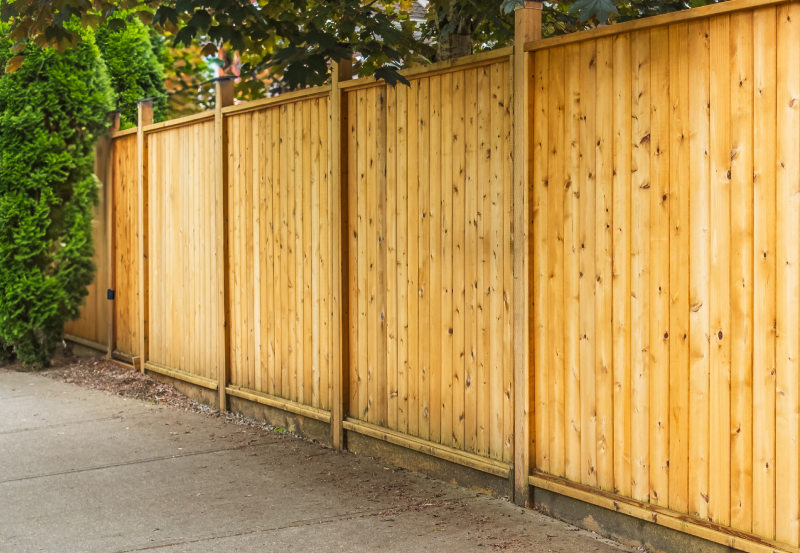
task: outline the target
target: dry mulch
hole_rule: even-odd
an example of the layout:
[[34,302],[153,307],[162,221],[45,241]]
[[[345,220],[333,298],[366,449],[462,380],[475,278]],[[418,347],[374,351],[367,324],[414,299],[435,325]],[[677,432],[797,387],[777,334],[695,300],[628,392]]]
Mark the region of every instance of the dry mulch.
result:
[[130,366],[121,362],[109,360],[103,357],[79,357],[72,355],[69,348],[59,348],[49,368],[38,370],[23,366],[20,362],[4,365],[0,364],[0,368],[21,372],[34,373],[57,381],[75,385],[88,389],[102,391],[112,395],[148,402],[227,421],[237,424],[256,428],[315,442],[283,428],[276,428],[271,425],[231,412],[223,412],[191,399],[176,389],[134,369]]

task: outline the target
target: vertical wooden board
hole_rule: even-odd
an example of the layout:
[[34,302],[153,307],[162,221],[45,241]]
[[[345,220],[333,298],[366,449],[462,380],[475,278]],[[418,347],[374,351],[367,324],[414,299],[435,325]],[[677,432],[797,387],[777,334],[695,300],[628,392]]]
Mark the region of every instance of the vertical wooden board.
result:
[[359,228],[358,194],[361,168],[358,148],[359,128],[358,98],[356,92],[348,92],[346,96],[348,115],[348,182],[347,186],[348,200],[347,204],[348,214],[348,223],[349,281],[348,285],[349,317],[349,362],[350,396],[348,400],[350,417],[359,418],[360,378],[359,330],[360,312],[359,278],[358,265],[359,239],[358,234]]
[[357,213],[358,226],[357,231],[358,241],[357,258],[364,261],[358,263],[358,384],[358,406],[357,417],[362,420],[368,420],[369,383],[368,378],[368,338],[369,332],[367,316],[368,308],[367,267],[368,263],[367,258],[368,231],[367,216],[367,175],[368,171],[367,142],[368,117],[367,112],[367,92],[363,90],[358,90],[357,97],[358,126],[357,131],[357,172],[358,176]]
[[644,31],[631,34],[631,271],[631,470],[631,493],[633,498],[642,501],[649,501],[649,444],[650,416],[649,394],[650,346],[649,342],[650,288],[650,196],[651,192],[650,171],[651,128],[650,123],[650,31]]
[[[151,171],[148,179],[149,196],[151,200],[148,207],[151,231],[148,238],[151,261],[148,265],[149,273],[148,277],[152,284],[150,289],[152,297],[148,307],[149,311],[150,330],[153,335],[150,341],[149,351],[142,352],[142,355],[146,355],[153,360],[164,358],[157,353],[159,341],[157,332],[160,328],[160,318],[153,316],[159,301],[161,284],[163,280],[161,274],[163,270],[160,266],[160,248],[156,246],[162,235],[158,233],[160,226],[160,219],[158,215],[159,206],[163,206],[162,195],[158,188],[159,181]],[[150,158],[148,170],[153,171],[157,162],[156,151],[152,147],[148,151]],[[137,168],[134,163],[136,158],[136,147],[131,147],[128,154],[134,173],[134,181]],[[138,193],[135,201],[131,199],[135,207],[129,207],[130,217],[138,212]],[[133,300],[137,305],[141,305],[138,286]],[[136,188],[131,181],[127,186],[131,195],[135,193]],[[133,236],[129,234],[129,240],[133,240]],[[135,219],[138,223],[138,215]],[[138,247],[138,239],[135,243]]]
[[313,109],[313,100],[302,101],[303,110],[302,125],[302,212],[302,236],[299,241],[302,245],[303,273],[303,283],[301,299],[303,318],[299,327],[302,331],[302,338],[299,342],[298,346],[303,352],[301,365],[303,378],[302,394],[302,403],[313,406],[314,373],[313,368],[313,332],[312,261],[313,257],[312,248],[312,232],[313,224],[312,207],[313,203],[311,181],[313,177],[312,169],[314,161],[311,157],[311,113]]
[[550,155],[548,130],[550,126],[549,113],[549,49],[534,53],[534,104],[532,113],[533,119],[533,187],[531,215],[533,219],[533,232],[529,236],[532,241],[534,253],[532,259],[534,278],[532,289],[533,293],[534,387],[534,420],[533,431],[535,468],[544,472],[550,472],[549,452],[550,408],[549,352],[552,345],[548,341],[549,327],[548,294],[549,277],[548,252],[549,226],[548,211],[549,177],[548,160]]
[[478,218],[478,294],[477,298],[479,318],[478,326],[477,371],[477,453],[488,457],[490,444],[489,408],[490,396],[489,384],[490,372],[490,335],[491,329],[489,295],[489,260],[491,256],[490,244],[491,220],[490,198],[491,160],[491,74],[487,65],[477,69],[477,95],[478,169],[478,204],[477,208]]
[[188,269],[190,277],[189,285],[190,289],[189,299],[191,306],[191,323],[192,331],[191,335],[195,341],[204,344],[202,349],[190,347],[193,339],[189,338],[191,364],[196,372],[203,376],[210,377],[209,368],[201,359],[201,355],[208,354],[205,346],[208,342],[204,334],[205,328],[200,321],[200,308],[198,299],[203,290],[203,283],[200,279],[200,275],[203,274],[202,258],[199,250],[199,234],[202,229],[200,217],[203,197],[202,184],[202,176],[206,169],[200,162],[202,154],[199,150],[199,131],[203,124],[197,124],[188,128],[191,155],[188,162],[196,168],[193,176],[189,177],[190,191],[194,186],[194,191],[190,192],[190,226],[191,231],[189,238],[190,265]]
[[268,110],[262,110],[254,114],[254,141],[253,151],[256,158],[254,164],[257,169],[253,185],[257,188],[256,199],[254,203],[254,215],[256,222],[254,229],[254,247],[256,251],[254,262],[255,284],[259,300],[255,305],[254,319],[256,346],[255,368],[257,391],[267,392],[269,385],[269,365],[271,357],[269,335],[272,329],[271,316],[271,299],[268,294],[269,270],[272,240],[269,228],[272,220],[271,205],[271,157],[267,153],[270,135]]
[[388,86],[384,94],[386,119],[385,123],[386,157],[385,184],[386,194],[384,218],[384,227],[386,244],[383,251],[386,275],[386,295],[385,308],[386,312],[387,394],[388,399],[386,424],[390,429],[398,430],[399,377],[398,324],[398,295],[397,214],[398,210],[397,189],[397,88]]
[[503,118],[504,108],[503,104],[505,80],[501,63],[492,65],[491,72],[491,167],[489,186],[489,203],[491,211],[491,224],[489,236],[490,247],[488,288],[489,292],[490,323],[489,327],[490,339],[489,372],[490,413],[490,456],[501,461],[503,452],[503,350],[502,276],[504,264],[503,233]]
[[566,107],[565,88],[565,48],[550,49],[549,74],[548,116],[549,120],[548,135],[549,144],[547,209],[548,217],[547,254],[548,272],[548,356],[547,360],[549,387],[549,437],[550,473],[559,476],[565,476],[565,410],[564,406],[565,388],[565,320],[564,303],[565,296],[564,281],[565,259],[564,206],[568,191],[564,177],[565,162],[568,152],[564,151]]
[[[199,285],[196,280],[195,273],[196,264],[195,263],[194,237],[196,229],[195,213],[197,197],[197,192],[188,193],[183,204],[183,211],[185,235],[183,239],[184,258],[185,260],[183,270],[183,295],[184,305],[183,309],[187,311],[186,318],[187,329],[183,333],[183,341],[187,368],[195,374],[205,375],[204,370],[196,360],[195,356],[197,352],[191,345],[192,337],[198,342],[201,338],[196,320],[196,305],[194,299],[195,290]],[[186,142],[186,171],[184,175],[186,192],[191,191],[191,184],[196,184],[199,179],[197,173],[198,168],[195,157],[194,133],[196,125],[184,127],[184,138]]]
[[418,141],[419,203],[418,207],[419,225],[418,267],[419,295],[418,325],[419,335],[419,436],[424,439],[430,438],[430,412],[431,346],[430,325],[432,285],[430,278],[431,212],[430,198],[431,178],[431,158],[430,151],[432,139],[430,130],[431,120],[430,79],[425,78],[420,80],[418,98]]
[[453,311],[454,302],[453,295],[453,203],[453,120],[452,98],[453,94],[452,73],[448,73],[441,76],[441,143],[442,147],[441,166],[441,201],[439,230],[441,237],[441,326],[438,330],[441,337],[441,375],[439,380],[441,388],[441,399],[438,406],[441,428],[441,443],[452,447],[453,441],[453,384],[454,376],[452,355],[454,346]]
[[565,440],[565,477],[576,482],[581,482],[581,429],[580,380],[580,266],[580,200],[583,184],[580,174],[580,123],[582,118],[580,88],[582,68],[580,64],[580,44],[573,44],[565,47],[565,95],[566,105],[564,143],[564,166],[563,179],[565,183],[563,211],[564,304],[564,364],[565,385],[564,394],[565,418],[564,422]]
[[238,385],[237,370],[239,357],[238,352],[238,338],[239,320],[236,301],[238,288],[237,268],[238,248],[237,234],[238,230],[236,211],[238,204],[238,192],[236,171],[238,163],[235,157],[238,151],[238,118],[234,117],[223,118],[224,123],[227,127],[227,153],[228,161],[227,168],[228,176],[226,185],[228,189],[228,235],[223,239],[229,242],[228,255],[228,278],[230,283],[228,300],[230,313],[230,349],[229,353],[230,363],[228,369],[230,373],[230,381]]
[[443,317],[442,308],[442,248],[443,244],[442,229],[442,181],[441,168],[443,164],[442,155],[442,119],[441,115],[442,97],[442,76],[431,76],[430,81],[430,124],[429,128],[430,136],[429,181],[430,185],[427,218],[430,240],[426,250],[429,260],[429,321],[428,325],[430,338],[429,391],[428,415],[430,427],[429,440],[437,443],[441,442],[442,354],[442,344],[443,340],[441,331]]
[[292,401],[302,402],[304,373],[303,372],[303,289],[304,285],[303,274],[303,175],[302,156],[303,148],[302,139],[303,135],[302,130],[303,108],[302,102],[295,102],[290,106],[289,153],[289,240],[291,287],[289,300],[290,310],[290,358],[292,363],[290,370],[290,392]]
[[409,294],[408,277],[409,273],[408,260],[409,235],[408,230],[408,205],[410,185],[409,177],[408,124],[408,102],[410,87],[401,87],[396,89],[396,136],[395,141],[396,185],[396,211],[395,215],[397,232],[396,277],[397,298],[398,366],[397,430],[408,434],[409,410],[409,374],[410,366],[409,335],[411,331],[409,327]]
[[273,291],[274,309],[274,340],[273,345],[275,361],[270,374],[270,394],[282,397],[282,377],[285,360],[283,353],[285,330],[283,319],[283,303],[285,296],[284,290],[286,279],[284,270],[285,262],[283,212],[286,202],[282,184],[283,160],[281,153],[283,138],[281,131],[281,107],[270,109],[272,127],[271,144],[271,153],[273,161],[272,184],[273,231],[274,235],[273,248],[273,268],[274,280],[269,281]]
[[751,531],[752,508],[752,451],[753,429],[752,425],[753,285],[753,43],[752,12],[739,12],[731,15],[730,39],[731,73],[730,77],[731,103],[731,337],[731,412],[730,429],[731,441],[731,528],[747,532]]
[[168,299],[171,294],[170,280],[171,268],[169,249],[171,233],[170,200],[171,195],[170,174],[166,161],[172,158],[173,153],[171,137],[171,133],[165,133],[160,139],[164,146],[158,150],[163,153],[157,161],[160,175],[159,191],[163,194],[163,200],[157,215],[160,219],[160,229],[162,233],[159,242],[160,250],[160,260],[163,268],[160,295],[160,305],[158,310],[154,310],[154,316],[161,319],[161,326],[163,333],[159,338],[161,355],[161,362],[168,366],[171,366],[171,349],[170,345],[171,331],[171,321]]
[[453,422],[453,446],[459,449],[464,449],[465,424],[465,303],[466,295],[465,270],[465,242],[466,232],[465,227],[466,211],[465,194],[466,178],[465,121],[467,117],[465,106],[465,73],[460,71],[453,74],[452,112],[453,116],[452,138],[453,210],[453,327],[453,350],[452,354],[453,364],[453,406],[451,415]]
[[[514,218],[513,206],[514,198],[514,130],[512,121],[514,105],[514,87],[512,74],[513,61],[503,63],[503,104],[502,125],[503,148],[502,163],[503,167],[502,236],[503,263],[501,277],[502,326],[503,330],[502,343],[503,360],[502,391],[503,413],[503,461],[514,462],[514,427],[515,423],[514,396],[514,305],[513,297],[514,289],[514,256],[512,248],[512,237]],[[519,346],[524,349],[524,343]]]
[[285,298],[285,321],[283,339],[285,343],[284,349],[285,367],[282,377],[283,398],[297,400],[297,386],[296,373],[297,369],[296,290],[299,284],[296,278],[296,180],[295,151],[296,145],[295,120],[296,112],[294,104],[286,104],[283,111],[281,134],[283,141],[281,156],[282,201],[285,198],[285,208],[282,206],[284,216],[285,234],[284,250],[285,256],[285,282],[284,286]]
[[378,303],[378,293],[383,294],[384,290],[379,290],[377,277],[378,267],[378,202],[379,194],[378,187],[377,130],[376,88],[371,88],[366,91],[366,166],[367,170],[366,183],[366,287],[368,339],[362,346],[367,345],[367,371],[368,393],[367,406],[368,422],[378,424],[378,373],[380,369],[379,356],[385,355],[385,351],[379,351],[379,337],[384,329],[379,320]]
[[255,319],[254,298],[257,298],[254,287],[255,283],[255,248],[254,233],[256,229],[254,211],[254,206],[257,205],[254,174],[256,165],[253,147],[253,135],[254,113],[245,115],[246,130],[245,159],[245,170],[246,202],[244,206],[243,220],[245,219],[245,263],[244,291],[245,295],[247,323],[244,327],[247,341],[247,349],[245,353],[246,364],[246,383],[252,389],[256,389],[255,374]]
[[375,327],[379,329],[377,336],[376,380],[376,405],[375,422],[383,427],[387,426],[388,396],[388,359],[389,355],[387,309],[388,302],[387,277],[387,215],[386,211],[387,197],[387,123],[386,87],[378,87],[376,91],[376,118],[375,123],[376,159],[376,173],[377,210],[376,231],[377,237],[376,250],[376,307],[377,317]]
[[160,306],[154,310],[154,316],[162,320],[162,329],[163,333],[158,339],[161,343],[162,363],[168,366],[172,366],[171,351],[172,319],[167,314],[171,313],[169,301],[171,294],[170,278],[171,274],[171,256],[167,255],[172,234],[171,219],[171,199],[170,173],[164,161],[171,158],[173,153],[171,135],[170,133],[163,133],[162,139],[163,143],[163,158],[157,162],[160,170],[160,191],[163,195],[163,202],[160,211],[157,215],[161,221],[162,238],[159,245],[160,256],[163,263],[163,280]]
[[776,11],[774,7],[758,8],[753,12],[754,80],[753,124],[754,166],[754,273],[753,406],[753,427],[759,431],[753,433],[753,505],[752,533],[773,539],[775,535],[775,487],[775,417],[776,361],[775,356],[776,334],[776,230],[775,226],[776,214],[776,119],[777,115],[776,96]]
[[669,263],[670,249],[669,235],[670,231],[669,206],[670,170],[670,103],[669,28],[663,27],[650,31],[651,67],[650,121],[651,129],[650,152],[650,213],[651,217],[650,236],[651,261],[649,291],[651,305],[649,331],[650,366],[649,461],[649,502],[668,508],[669,470],[669,395],[670,355],[669,342],[670,300],[670,267]]
[[260,368],[262,375],[262,384],[261,391],[274,395],[275,341],[275,297],[274,292],[276,275],[274,270],[275,256],[274,245],[275,241],[274,232],[275,224],[274,212],[275,204],[274,184],[275,159],[272,154],[273,134],[272,130],[274,110],[264,110],[261,115],[260,123],[262,130],[262,135],[258,150],[263,163],[260,181],[260,218],[261,246],[263,254],[260,258],[261,294],[262,311],[261,316],[261,338],[262,350],[260,362]]
[[[150,278],[154,285],[151,289],[154,297],[149,306],[151,323],[153,334],[150,349],[142,354],[157,362],[166,364],[167,353],[165,345],[166,327],[166,320],[163,315],[165,311],[166,269],[164,250],[166,243],[166,219],[167,191],[163,159],[168,152],[168,143],[157,134],[146,139],[149,145],[149,154],[154,157],[148,184],[152,201],[149,207],[152,211],[153,217],[152,231],[149,237],[149,248],[158,265],[151,270]],[[156,147],[160,141],[160,147]]]
[[[130,172],[127,187],[130,202],[128,210],[130,220],[129,229],[127,234],[130,269],[132,274],[128,288],[129,304],[129,319],[132,353],[143,355],[148,352],[140,352],[139,325],[135,322],[139,321],[140,311],[139,296],[140,292],[139,283],[140,274],[139,270],[140,252],[138,239],[139,223],[136,213],[138,213],[138,197],[135,193],[136,168],[135,159],[136,139],[131,136],[126,149],[126,162]],[[148,206],[149,214],[155,213],[154,205],[155,201],[151,201]],[[151,281],[154,283],[150,287],[150,292],[155,296],[157,281]],[[153,321],[152,311],[144,314],[148,316],[152,329]],[[148,301],[147,310],[152,310],[152,301]]]
[[261,227],[262,223],[261,212],[261,182],[264,159],[261,150],[261,144],[263,137],[260,120],[262,112],[251,112],[250,152],[251,160],[250,164],[252,189],[252,203],[250,214],[252,221],[251,239],[252,243],[252,298],[251,302],[253,311],[251,319],[251,349],[253,353],[250,364],[251,368],[251,384],[255,390],[261,391],[262,385],[261,361],[262,355],[262,328],[267,327],[262,321],[261,278],[262,280],[261,259],[264,254],[262,248]]
[[580,421],[581,429],[580,460],[580,481],[586,485],[597,486],[597,472],[596,468],[597,450],[596,367],[596,245],[598,236],[596,227],[597,175],[596,159],[597,123],[597,45],[595,41],[588,41],[580,44],[580,164],[578,176],[581,188],[579,199],[579,249],[580,353]]
[[[168,190],[166,179],[166,169],[163,160],[169,153],[169,142],[162,136],[155,135],[147,140],[150,152],[154,152],[155,162],[152,167],[152,185],[148,181],[148,187],[152,190],[154,222],[153,230],[150,234],[150,248],[153,252],[153,256],[157,258],[160,271],[157,282],[158,290],[154,290],[154,297],[150,307],[150,314],[154,329],[159,328],[161,333],[153,336],[151,350],[144,353],[155,361],[166,364],[167,360],[166,340],[167,332],[167,320],[164,316],[166,303],[167,277],[168,272],[164,253],[167,243],[166,234]],[[156,149],[157,142],[161,142],[161,146]],[[155,277],[155,273],[150,276]]]
[[611,38],[598,39],[596,46],[596,65],[595,134],[596,138],[595,159],[596,174],[595,181],[595,283],[595,342],[596,446],[597,486],[606,491],[614,490],[614,465],[613,402],[614,384],[612,370],[612,325],[613,299],[612,295],[613,205],[613,46]]
[[295,256],[297,266],[295,291],[296,295],[296,353],[297,367],[296,372],[297,384],[296,401],[306,403],[305,394],[307,389],[306,374],[306,328],[305,324],[306,316],[306,240],[306,206],[308,174],[305,156],[308,149],[306,141],[308,135],[306,121],[308,110],[307,101],[297,101],[295,105],[295,202],[296,245]]
[[464,145],[465,149],[464,158],[465,235],[464,270],[465,292],[464,329],[464,347],[465,355],[464,378],[464,448],[468,451],[477,452],[477,420],[478,358],[477,354],[479,339],[478,329],[481,316],[478,308],[479,302],[478,277],[479,269],[478,216],[479,195],[478,172],[479,156],[481,152],[478,146],[478,87],[477,82],[479,69],[467,69],[464,73]]
[[319,173],[320,177],[319,194],[319,220],[317,230],[319,234],[319,253],[317,269],[319,273],[319,296],[320,346],[318,372],[319,370],[320,408],[331,411],[332,383],[333,379],[331,357],[332,353],[333,315],[331,259],[332,255],[332,233],[329,228],[331,218],[331,200],[334,196],[332,185],[330,157],[328,153],[330,145],[329,137],[330,103],[326,96],[319,100],[318,135],[311,138],[318,142],[319,154]]
[[800,538],[800,448],[798,450],[800,405],[798,394],[798,343],[800,339],[800,298],[798,234],[800,230],[800,100],[800,67],[796,53],[800,47],[800,5],[792,3],[777,6],[777,84],[776,215],[776,322],[777,326],[776,347],[776,391],[775,395],[776,423],[776,506],[776,540],[797,546]]
[[670,190],[669,194],[670,222],[670,417],[669,425],[670,437],[669,508],[677,512],[688,513],[689,443],[689,273],[689,241],[690,237],[689,202],[689,129],[688,24],[682,23],[670,26]]
[[[311,403],[306,403],[318,408],[321,404],[320,346],[321,342],[320,289],[320,255],[321,251],[320,232],[320,198],[323,181],[321,177],[326,171],[321,168],[320,159],[319,116],[320,102],[318,98],[310,101],[310,116],[311,122],[308,142],[310,146],[310,184],[311,222],[306,241],[311,241],[311,296],[310,300],[311,308],[311,320],[306,319],[306,325],[311,327],[311,344],[310,353],[311,359],[307,359],[306,364],[310,365],[311,373]],[[307,303],[310,298],[306,297]]]
[[407,158],[408,162],[407,171],[407,211],[406,216],[408,231],[407,252],[407,290],[408,316],[407,320],[408,360],[406,368],[408,387],[408,433],[414,436],[419,436],[420,405],[419,400],[420,381],[419,332],[419,299],[422,288],[419,279],[420,260],[419,256],[420,236],[420,198],[419,145],[420,134],[418,130],[421,125],[418,109],[420,80],[413,80],[407,92]]
[[730,164],[731,152],[730,129],[730,55],[729,16],[725,15],[710,19],[710,157],[711,202],[710,231],[711,241],[710,296],[710,395],[709,518],[715,522],[726,526],[730,524],[730,269]]
[[289,399],[293,398],[291,383],[294,366],[292,348],[294,335],[292,331],[293,325],[293,312],[292,308],[294,261],[293,254],[293,232],[294,226],[291,218],[294,210],[293,179],[291,168],[294,128],[292,117],[294,112],[292,104],[287,104],[281,107],[280,126],[280,133],[281,141],[280,152],[281,231],[281,264],[282,286],[281,300],[282,310],[282,359],[281,382],[282,397]]
[[[204,180],[205,194],[204,238],[206,245],[203,250],[204,264],[207,268],[208,274],[203,301],[204,318],[204,324],[208,327],[206,333],[210,342],[208,346],[210,353],[210,358],[204,361],[208,363],[210,373],[215,381],[220,381],[218,363],[220,355],[224,356],[224,350],[219,349],[218,331],[223,331],[222,327],[215,324],[222,320],[218,314],[222,307],[222,301],[217,288],[224,288],[217,277],[217,273],[222,273],[223,267],[218,267],[215,243],[215,224],[221,218],[217,216],[222,210],[222,201],[218,204],[214,198],[217,192],[215,163],[218,158],[213,154],[214,150],[215,122],[209,122],[200,133],[203,155],[206,160],[207,173]],[[221,264],[224,266],[224,260],[220,257]]]
[[185,305],[185,283],[186,279],[185,268],[187,264],[187,252],[185,247],[186,225],[186,214],[185,210],[188,203],[188,192],[185,178],[187,167],[187,142],[186,127],[174,130],[178,143],[177,155],[179,159],[175,184],[176,191],[174,208],[175,226],[175,251],[177,264],[173,282],[175,297],[173,301],[176,310],[172,313],[178,325],[177,331],[174,335],[175,344],[178,351],[176,367],[185,370],[189,369],[186,364],[187,356],[185,340],[188,323]]
[[632,198],[631,175],[632,108],[631,103],[631,39],[629,34],[614,36],[613,49],[614,75],[613,80],[613,189],[613,294],[614,300],[613,331],[614,425],[614,490],[625,496],[631,496],[631,330],[632,325],[631,300],[631,202]]
[[690,314],[689,318],[690,334],[690,384],[689,471],[689,513],[704,520],[708,515],[709,475],[709,431],[710,427],[709,398],[709,359],[710,305],[710,238],[709,234],[710,214],[709,63],[709,20],[700,20],[689,23],[689,126],[691,130],[689,135],[690,221],[690,283],[689,296]]
[[180,129],[167,131],[171,139],[171,159],[178,160],[170,165],[170,203],[168,207],[169,212],[170,228],[167,239],[168,243],[167,251],[169,256],[170,271],[168,284],[169,288],[169,309],[165,315],[171,320],[171,330],[168,335],[170,350],[170,367],[181,368],[181,361],[182,351],[180,346],[181,338],[181,320],[180,293],[182,277],[181,269],[180,226],[181,221],[180,212],[182,197],[180,184],[182,171]]
[[239,290],[239,355],[238,365],[239,371],[239,385],[251,389],[249,374],[250,357],[249,353],[250,333],[250,318],[249,313],[252,303],[249,288],[250,275],[249,270],[252,253],[252,233],[250,232],[252,223],[252,193],[249,166],[249,156],[248,139],[250,128],[250,113],[237,116],[239,127],[239,141],[236,156],[238,165],[237,170],[239,197],[237,216],[239,227],[237,238],[239,253],[238,278]]
[[234,324],[237,329],[236,362],[236,382],[238,386],[249,387],[248,368],[248,309],[247,282],[248,277],[247,270],[248,246],[247,242],[249,213],[247,209],[249,193],[249,185],[247,171],[247,115],[235,116],[236,124],[236,140],[234,153],[235,163],[236,186],[237,190],[235,207],[236,234],[231,240],[235,245],[237,254],[236,263],[236,309],[238,314]]
[[197,203],[195,208],[194,259],[193,267],[198,267],[193,279],[197,287],[193,301],[197,313],[196,318],[196,328],[199,338],[204,345],[205,352],[198,352],[196,359],[200,369],[208,378],[215,378],[212,364],[207,362],[207,356],[213,357],[213,351],[209,351],[213,340],[211,333],[210,317],[206,314],[207,307],[213,299],[210,293],[209,279],[206,277],[212,272],[212,266],[207,263],[208,258],[209,244],[206,237],[210,212],[209,191],[208,180],[211,173],[204,161],[209,155],[206,147],[207,125],[199,125],[194,128],[194,135],[195,151],[194,162],[202,167],[198,184]]

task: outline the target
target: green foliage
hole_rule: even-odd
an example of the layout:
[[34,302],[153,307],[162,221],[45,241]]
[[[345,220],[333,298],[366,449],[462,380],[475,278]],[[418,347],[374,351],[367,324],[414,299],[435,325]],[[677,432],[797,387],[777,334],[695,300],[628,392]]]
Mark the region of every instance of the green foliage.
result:
[[[28,45],[22,66],[12,74],[6,73],[0,79],[0,345],[6,353],[11,345],[17,357],[27,364],[47,366],[62,336],[65,321],[77,318],[94,274],[92,230],[93,208],[98,202],[98,183],[93,171],[95,141],[107,127],[112,94],[105,67],[91,31],[83,31],[83,41],[62,55],[54,49]],[[12,54],[10,44],[4,40],[0,45],[0,66],[5,67]]]
[[125,26],[120,26],[117,19],[111,19],[100,27],[96,34],[96,42],[102,54],[116,98],[117,107],[120,111],[120,129],[136,127],[138,118],[137,101],[144,98],[153,98],[154,122],[167,120],[167,91],[164,83],[165,77],[164,69],[159,59],[159,55],[163,55],[163,45],[157,36],[155,46],[151,40],[150,30],[137,19],[132,19]]

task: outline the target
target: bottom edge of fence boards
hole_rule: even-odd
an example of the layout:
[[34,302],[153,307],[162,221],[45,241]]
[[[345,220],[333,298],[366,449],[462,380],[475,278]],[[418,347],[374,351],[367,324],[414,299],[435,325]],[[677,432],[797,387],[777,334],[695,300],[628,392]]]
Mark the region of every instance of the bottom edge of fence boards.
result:
[[236,397],[258,403],[320,421],[324,423],[330,424],[331,420],[331,416],[330,412],[326,411],[285,399],[242,387],[229,385],[225,389],[227,394]]
[[701,520],[669,509],[642,502],[547,474],[537,472],[529,477],[529,483],[532,487],[541,489],[626,515],[716,543],[749,553],[773,553],[777,551],[785,551],[791,553],[800,553],[800,549],[791,545],[765,539],[755,535],[738,531],[728,527]]
[[509,478],[511,468],[509,464],[497,461],[435,443],[430,442],[395,431],[353,419],[346,419],[342,424],[347,431],[355,432],[379,440],[397,445],[480,471],[504,478]]
[[88,348],[102,352],[107,353],[108,349],[107,345],[91,340],[68,334],[63,335],[64,340],[78,344]]
[[145,370],[158,373],[175,379],[191,383],[192,384],[213,390],[218,390],[218,381],[199,376],[177,369],[173,369],[149,362],[145,362],[144,365]]

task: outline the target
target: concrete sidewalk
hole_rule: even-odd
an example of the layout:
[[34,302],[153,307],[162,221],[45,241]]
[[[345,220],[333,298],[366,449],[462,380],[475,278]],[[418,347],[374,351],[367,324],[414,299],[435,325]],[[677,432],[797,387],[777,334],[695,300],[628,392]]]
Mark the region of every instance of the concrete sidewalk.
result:
[[378,460],[335,451],[307,441],[198,414],[119,397],[54,381],[36,374],[0,371],[0,553],[37,552],[109,552],[152,551],[173,553],[191,551],[374,551],[407,553],[417,551],[585,551],[612,552],[630,549],[509,503],[386,465]]

